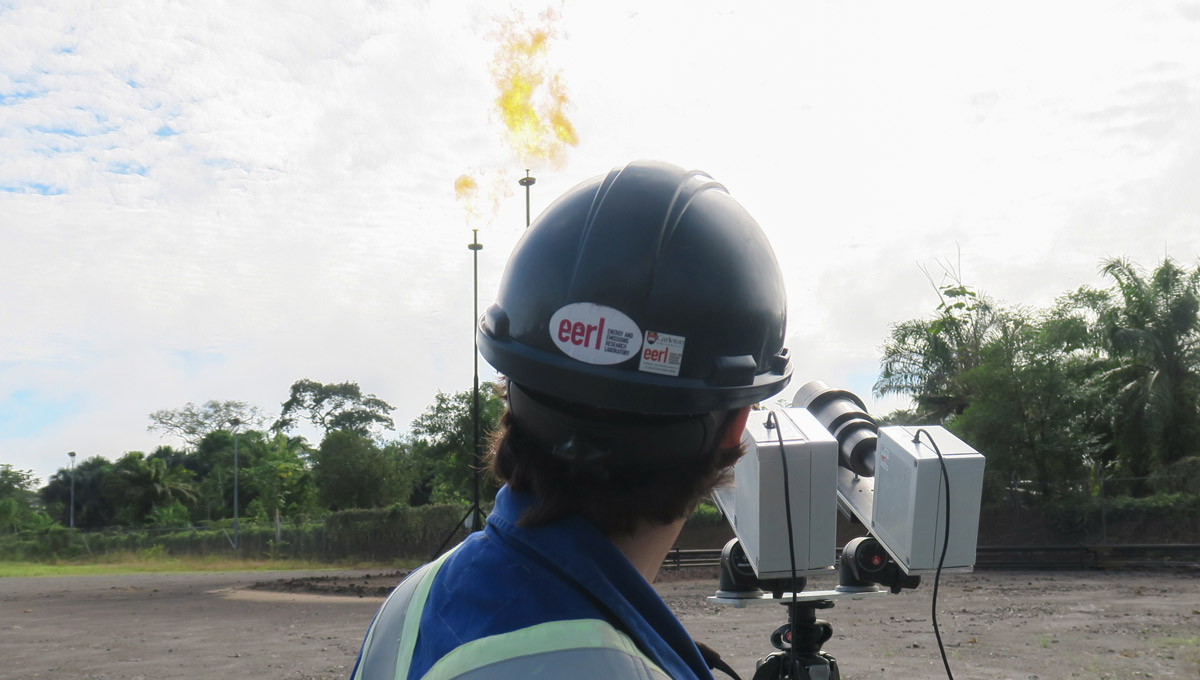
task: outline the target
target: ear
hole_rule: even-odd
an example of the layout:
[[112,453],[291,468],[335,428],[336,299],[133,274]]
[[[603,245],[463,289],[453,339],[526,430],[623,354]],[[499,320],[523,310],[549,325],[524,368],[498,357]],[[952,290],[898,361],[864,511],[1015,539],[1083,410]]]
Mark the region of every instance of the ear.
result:
[[733,448],[740,445],[742,435],[751,410],[750,406],[746,406],[731,412],[727,417],[725,424],[725,428],[719,446],[722,448]]

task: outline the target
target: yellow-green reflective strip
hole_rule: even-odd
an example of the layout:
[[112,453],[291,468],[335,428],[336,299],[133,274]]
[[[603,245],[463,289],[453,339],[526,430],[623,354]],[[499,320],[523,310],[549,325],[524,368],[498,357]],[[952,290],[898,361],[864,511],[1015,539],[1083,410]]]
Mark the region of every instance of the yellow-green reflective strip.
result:
[[421,616],[424,610],[426,600],[436,575],[444,563],[462,544],[461,543],[431,564],[429,571],[422,578],[415,591],[406,611],[401,637],[401,642],[397,650],[397,659],[394,676],[396,680],[404,680],[408,677],[410,665],[417,638]]
[[477,639],[454,649],[435,664],[421,680],[445,680],[484,666],[509,660],[514,658],[570,649],[593,648],[616,649],[641,659],[657,672],[667,675],[656,663],[639,650],[630,638],[606,622],[596,619],[580,619],[543,623],[507,633]]

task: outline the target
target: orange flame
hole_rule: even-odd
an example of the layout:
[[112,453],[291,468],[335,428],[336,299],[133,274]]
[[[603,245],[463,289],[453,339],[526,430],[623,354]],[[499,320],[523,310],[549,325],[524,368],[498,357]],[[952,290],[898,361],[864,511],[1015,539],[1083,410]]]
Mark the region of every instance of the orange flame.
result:
[[561,73],[550,69],[547,56],[551,39],[560,34],[554,24],[559,15],[549,8],[540,17],[542,27],[526,27],[523,13],[518,12],[515,19],[500,21],[491,36],[498,44],[491,66],[492,77],[499,91],[495,102],[505,129],[506,141],[522,161],[548,160],[558,167],[565,161],[566,147],[578,145],[578,135],[567,115],[570,103]]
[[453,182],[456,199],[462,204],[469,223],[491,222],[497,214],[502,201],[513,194],[512,186],[515,181],[501,172],[491,173],[489,185],[484,196],[480,188],[480,180],[469,174],[462,174]]
[[473,198],[478,188],[476,180],[469,175],[463,174],[458,177],[454,183],[456,197],[460,200],[469,200]]

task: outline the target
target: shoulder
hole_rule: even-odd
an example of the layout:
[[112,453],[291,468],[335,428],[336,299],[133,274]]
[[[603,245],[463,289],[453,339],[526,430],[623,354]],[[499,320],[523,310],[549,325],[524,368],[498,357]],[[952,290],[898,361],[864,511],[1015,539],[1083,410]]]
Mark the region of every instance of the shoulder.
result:
[[476,640],[500,635],[550,622],[579,619],[604,619],[604,614],[587,594],[538,562],[527,559],[491,536],[481,535],[456,551],[436,574],[422,613],[417,655],[435,660],[457,646]]
[[573,680],[608,680],[612,678],[644,678],[650,680],[669,680],[670,676],[638,649],[632,640],[607,622],[595,619],[578,619],[547,622],[471,641],[455,648],[441,658],[422,676],[424,680],[482,680],[516,678],[569,678]]

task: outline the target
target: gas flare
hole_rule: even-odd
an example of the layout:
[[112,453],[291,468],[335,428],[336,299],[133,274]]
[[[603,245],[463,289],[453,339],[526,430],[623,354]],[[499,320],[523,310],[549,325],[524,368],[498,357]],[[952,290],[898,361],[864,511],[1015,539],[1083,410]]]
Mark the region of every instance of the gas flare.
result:
[[[497,216],[501,202],[512,195],[513,191],[511,187],[513,180],[502,172],[493,172],[477,179],[475,175],[468,173],[460,175],[454,182],[455,197],[463,207],[468,222],[472,224],[489,224]],[[481,189],[481,183],[485,183],[486,189]]]
[[578,145],[578,135],[566,113],[571,107],[562,73],[549,67],[548,53],[551,41],[561,34],[555,24],[559,17],[553,9],[548,9],[539,16],[540,26],[527,26],[523,13],[518,12],[513,19],[499,21],[490,37],[498,43],[491,65],[492,78],[499,91],[495,103],[505,130],[506,142],[525,164],[538,160],[546,160],[559,167],[564,163],[567,147]]

